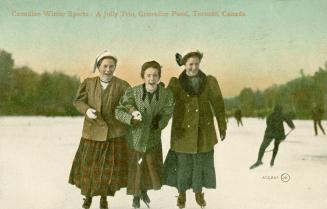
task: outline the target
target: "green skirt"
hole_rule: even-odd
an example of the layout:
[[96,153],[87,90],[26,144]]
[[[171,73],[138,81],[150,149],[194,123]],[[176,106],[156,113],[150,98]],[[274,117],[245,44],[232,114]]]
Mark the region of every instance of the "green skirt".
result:
[[71,168],[69,179],[69,183],[74,185],[81,189],[81,194],[89,197],[96,196],[114,196],[115,192],[120,189],[127,186],[127,177],[128,155],[126,140],[122,137],[118,138],[110,139],[106,141],[95,141],[82,138],[81,140]]
[[164,177],[163,184],[177,188],[179,193],[184,192],[189,189],[191,189],[195,192],[201,192],[203,187],[208,188],[216,188],[216,178],[214,164],[214,152],[213,150],[209,152],[192,154],[186,153],[180,153],[169,149],[166,159],[164,163]]

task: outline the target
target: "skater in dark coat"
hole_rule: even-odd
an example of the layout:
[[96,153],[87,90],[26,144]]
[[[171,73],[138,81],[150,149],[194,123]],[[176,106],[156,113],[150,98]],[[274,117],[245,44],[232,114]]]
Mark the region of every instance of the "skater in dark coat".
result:
[[325,136],[325,132],[323,127],[322,126],[321,122],[324,112],[324,110],[317,105],[315,104],[313,109],[312,112],[312,116],[314,123],[314,129],[316,137],[318,135],[318,131],[317,127],[318,125],[320,129]]
[[242,126],[243,126],[242,119],[242,111],[239,109],[237,109],[234,114],[234,116],[237,122],[238,128],[240,124]]
[[270,162],[270,166],[274,166],[274,162],[277,154],[280,142],[286,138],[285,132],[284,129],[283,122],[286,122],[288,126],[292,129],[296,128],[295,127],[294,124],[291,119],[290,119],[283,113],[282,106],[278,105],[276,105],[273,112],[267,117],[266,122],[267,127],[265,131],[264,138],[259,150],[257,161],[257,162],[250,167],[250,169],[252,169],[261,165],[262,163],[262,159],[264,155],[266,149],[273,140],[275,140],[274,145],[273,154]]

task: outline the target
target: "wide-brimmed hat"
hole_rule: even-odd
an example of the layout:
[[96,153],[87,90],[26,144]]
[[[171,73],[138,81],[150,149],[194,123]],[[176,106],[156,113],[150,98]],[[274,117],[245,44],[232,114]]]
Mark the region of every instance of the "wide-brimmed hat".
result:
[[195,56],[199,58],[200,60],[200,62],[203,57],[203,53],[196,49],[197,50],[190,50],[182,54],[185,54],[183,55],[179,53],[176,53],[175,56],[176,61],[179,66],[185,65],[186,61],[191,57]]

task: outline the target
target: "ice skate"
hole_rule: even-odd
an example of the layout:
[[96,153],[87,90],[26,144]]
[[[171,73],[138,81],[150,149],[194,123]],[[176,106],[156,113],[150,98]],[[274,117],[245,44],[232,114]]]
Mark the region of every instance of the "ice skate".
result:
[[257,161],[257,162],[253,164],[250,168],[251,169],[253,169],[263,164],[261,161]]
[[183,193],[179,193],[179,196],[177,196],[177,206],[181,209],[185,208],[186,198],[186,194],[185,192]]
[[272,159],[270,162],[270,167],[273,167],[274,165],[274,161]]
[[206,202],[204,198],[204,193],[198,192],[196,193],[195,194],[195,198],[197,203],[202,209],[205,208],[206,204]]
[[132,206],[134,209],[136,209],[140,208],[140,197],[136,196],[134,196]]
[[89,209],[91,205],[92,201],[92,197],[87,197],[83,198],[84,202],[83,203],[82,208],[87,209]]
[[100,202],[100,209],[108,209],[108,203],[106,197],[101,197]]
[[150,199],[148,195],[147,196],[147,192],[142,192],[140,199],[144,202],[147,207],[150,208],[149,203],[150,203]]

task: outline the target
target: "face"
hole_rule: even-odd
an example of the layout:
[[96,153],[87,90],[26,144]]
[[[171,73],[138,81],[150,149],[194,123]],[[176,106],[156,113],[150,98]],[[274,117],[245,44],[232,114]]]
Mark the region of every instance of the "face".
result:
[[200,59],[197,57],[191,57],[188,59],[187,60],[185,64],[186,74],[189,76],[193,76],[197,75],[198,71],[199,71]]
[[105,59],[103,59],[100,66],[98,67],[99,69],[100,76],[101,80],[105,81],[109,81],[112,77],[116,68],[115,61],[113,59],[107,58]]
[[146,86],[147,90],[154,91],[152,90],[156,90],[158,84],[160,79],[158,71],[156,68],[154,68],[150,67],[152,68],[147,68],[144,72],[144,76],[143,80]]

